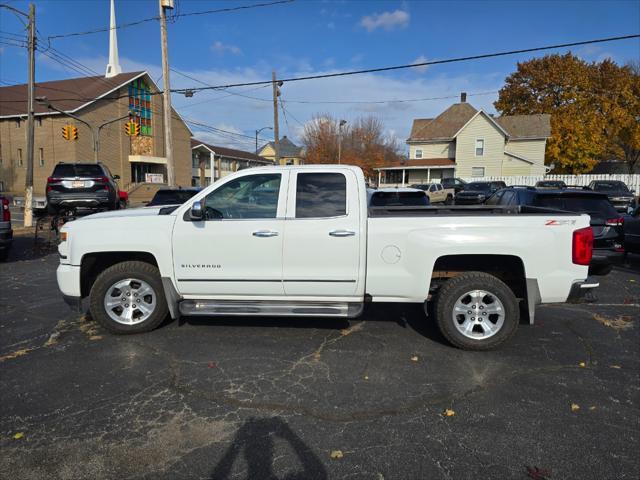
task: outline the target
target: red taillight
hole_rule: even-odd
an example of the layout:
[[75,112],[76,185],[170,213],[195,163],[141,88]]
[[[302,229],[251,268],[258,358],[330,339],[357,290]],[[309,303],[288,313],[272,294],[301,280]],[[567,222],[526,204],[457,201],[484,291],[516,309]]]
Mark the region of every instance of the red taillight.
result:
[[583,265],[589,265],[592,257],[594,235],[591,227],[586,227],[573,232],[572,249],[572,260],[574,264]]
[[622,217],[618,217],[620,218],[615,218],[606,220],[605,223],[606,226],[622,226],[624,223],[624,218]]
[[9,208],[9,203],[8,199],[3,198],[1,206],[2,206],[2,221],[7,222],[11,220],[11,214]]
[[108,183],[109,181],[108,177],[104,176],[100,177],[99,176],[98,181],[99,181],[103,183]]
[[49,192],[53,190],[53,187],[49,185],[46,187],[46,191]]

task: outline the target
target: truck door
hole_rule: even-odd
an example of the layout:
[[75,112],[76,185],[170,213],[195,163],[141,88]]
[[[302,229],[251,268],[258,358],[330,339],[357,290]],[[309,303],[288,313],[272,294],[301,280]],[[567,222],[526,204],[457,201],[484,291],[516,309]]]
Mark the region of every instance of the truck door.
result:
[[360,229],[360,209],[357,179],[353,171],[349,170],[327,172],[320,169],[316,171],[306,169],[291,172],[285,226],[283,257],[283,281],[286,295],[341,297],[354,295],[358,290],[359,275],[361,235],[366,235]]
[[283,295],[282,274],[282,256],[285,203],[288,172],[247,174],[226,182],[208,194],[204,199],[205,217],[204,221],[190,221],[187,215],[177,219],[173,234],[173,258],[177,287],[180,293],[186,295],[237,295],[246,296],[269,295]]

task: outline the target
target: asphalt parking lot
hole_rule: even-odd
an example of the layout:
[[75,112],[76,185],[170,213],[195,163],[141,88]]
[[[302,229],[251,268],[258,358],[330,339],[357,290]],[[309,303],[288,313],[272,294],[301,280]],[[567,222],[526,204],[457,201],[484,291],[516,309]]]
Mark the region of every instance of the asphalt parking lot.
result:
[[513,341],[499,351],[479,353],[460,351],[449,346],[416,306],[381,305],[369,308],[361,319],[350,321],[295,319],[183,319],[144,335],[117,337],[100,330],[87,316],[72,313],[60,298],[55,281],[56,255],[32,251],[30,238],[18,236],[8,263],[0,264],[0,478],[41,479],[127,478],[170,479],[424,479],[638,479],[640,470],[640,256],[630,256],[627,263],[603,279],[593,304],[546,306],[539,310],[536,326],[522,325]]

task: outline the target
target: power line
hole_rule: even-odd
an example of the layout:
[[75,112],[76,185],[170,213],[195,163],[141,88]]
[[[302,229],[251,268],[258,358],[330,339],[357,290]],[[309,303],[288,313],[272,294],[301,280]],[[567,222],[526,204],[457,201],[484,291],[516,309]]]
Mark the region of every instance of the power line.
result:
[[[369,73],[373,73],[413,68],[435,65],[468,61],[541,51],[593,44],[638,38],[640,38],[640,34],[629,35],[560,44],[491,53],[424,62],[351,71],[287,78],[278,80],[282,82],[288,82],[321,79],[348,76]],[[206,90],[247,86],[271,84],[272,80],[259,81],[203,87],[197,87],[186,89],[176,89],[171,91],[179,93],[183,93],[187,90],[197,91]]]
[[[295,0],[280,0],[272,2],[247,5],[211,10],[200,11],[196,12],[180,13],[171,16],[173,21],[185,17],[196,16],[219,13],[225,13],[256,8],[268,7],[295,2]],[[48,41],[55,39],[86,35],[110,31],[110,26],[101,28],[79,32],[74,32],[48,36]],[[159,20],[160,16],[155,16],[132,22],[116,25],[115,29],[120,29],[127,28],[150,22]]]

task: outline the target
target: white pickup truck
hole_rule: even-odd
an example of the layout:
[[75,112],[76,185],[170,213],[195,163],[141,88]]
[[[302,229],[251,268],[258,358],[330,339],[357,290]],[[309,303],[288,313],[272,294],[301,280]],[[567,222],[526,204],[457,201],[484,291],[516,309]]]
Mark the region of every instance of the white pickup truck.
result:
[[367,302],[420,303],[437,322],[446,339],[459,348],[482,350],[493,348],[512,337],[519,323],[520,311],[533,323],[536,304],[568,301],[598,285],[586,278],[593,244],[588,216],[520,207],[368,207],[364,175],[358,167],[331,165],[311,166],[263,167],[244,170],[219,180],[180,207],[146,208],[100,213],[67,223],[61,230],[60,261],[56,278],[66,302],[80,310],[84,296],[89,298],[91,316],[112,333],[133,333],[153,330],[169,315],[175,319],[181,315],[357,317]]

